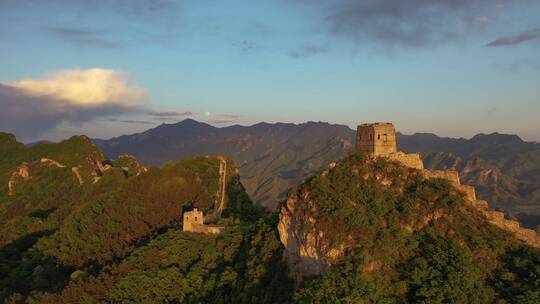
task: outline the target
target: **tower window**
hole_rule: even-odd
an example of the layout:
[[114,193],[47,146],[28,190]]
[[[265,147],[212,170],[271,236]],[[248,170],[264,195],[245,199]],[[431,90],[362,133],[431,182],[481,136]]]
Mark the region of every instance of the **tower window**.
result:
[[378,134],[377,139],[380,140],[380,134]]

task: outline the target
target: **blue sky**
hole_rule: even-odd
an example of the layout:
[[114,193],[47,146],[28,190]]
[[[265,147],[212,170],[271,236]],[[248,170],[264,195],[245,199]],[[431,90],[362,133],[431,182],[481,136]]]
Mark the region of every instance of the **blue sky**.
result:
[[[144,130],[164,122],[170,123],[189,117],[219,126],[256,123],[260,121],[283,122],[327,121],[351,126],[368,121],[393,121],[403,133],[432,132],[440,135],[469,137],[480,132],[515,133],[528,140],[540,141],[540,1],[392,0],[288,0],[234,1],[200,0],[196,1],[62,0],[0,0],[0,103],[5,110],[0,116],[0,130],[14,133],[23,140],[51,139],[56,140],[81,132],[96,137],[107,137]],[[97,96],[91,100],[80,96]]]

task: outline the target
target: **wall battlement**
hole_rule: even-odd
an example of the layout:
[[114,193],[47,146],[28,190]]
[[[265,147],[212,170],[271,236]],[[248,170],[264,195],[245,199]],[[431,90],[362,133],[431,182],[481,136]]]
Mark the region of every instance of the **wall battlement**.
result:
[[424,168],[423,162],[419,153],[406,153],[397,151],[397,142],[395,132],[395,127],[390,123],[372,123],[359,125],[357,129],[357,151],[365,152],[374,157],[385,157],[391,160],[400,162],[407,167],[420,170],[425,178],[440,178],[449,180],[453,186],[462,192],[467,202],[472,206],[483,214],[490,223],[495,225],[504,230],[512,232],[516,238],[524,242],[533,247],[540,248],[540,236],[533,230],[520,227],[519,222],[512,220],[505,219],[505,213],[489,209],[489,204],[485,201],[477,199],[474,186],[465,185],[461,184],[458,172],[453,170],[428,170]]

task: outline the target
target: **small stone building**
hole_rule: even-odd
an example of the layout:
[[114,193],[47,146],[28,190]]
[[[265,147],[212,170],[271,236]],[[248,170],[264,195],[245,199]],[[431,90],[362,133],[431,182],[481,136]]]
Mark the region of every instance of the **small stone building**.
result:
[[185,211],[183,215],[183,232],[192,232],[210,234],[218,234],[220,233],[225,229],[222,227],[210,225],[204,225],[204,216],[202,211],[200,211],[196,208],[192,209],[194,210],[189,211]]
[[357,150],[366,152],[375,156],[379,156],[391,154],[397,152],[397,144],[395,126],[391,123],[386,123],[378,122],[374,123],[363,124],[357,127]]
[[402,163],[406,166],[420,170],[425,169],[419,153],[405,153],[397,151],[397,138],[395,128],[392,123],[378,122],[376,123],[367,123],[358,126],[356,139],[357,139],[356,147],[357,151],[361,151],[366,153],[373,157],[383,156]]

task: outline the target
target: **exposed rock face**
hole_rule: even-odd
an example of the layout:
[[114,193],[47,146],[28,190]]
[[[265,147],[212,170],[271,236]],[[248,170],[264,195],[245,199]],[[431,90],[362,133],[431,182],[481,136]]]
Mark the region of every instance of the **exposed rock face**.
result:
[[31,179],[31,176],[29,172],[29,168],[27,163],[22,163],[11,175],[11,176],[8,182],[8,195],[13,195],[14,188],[16,184],[19,180],[27,181]]
[[77,167],[72,167],[72,171],[77,179],[80,185],[83,185],[84,182],[81,175],[79,171],[79,168]]
[[346,246],[342,245],[338,248],[333,248],[330,239],[326,237],[323,231],[307,232],[303,230],[306,224],[315,224],[315,219],[308,216],[301,216],[302,208],[315,208],[314,203],[309,201],[309,193],[303,193],[303,197],[300,198],[295,195],[288,198],[285,205],[281,208],[278,229],[279,235],[282,243],[285,247],[284,256],[290,270],[290,274],[296,282],[300,282],[304,277],[309,276],[322,274],[328,266],[337,262],[343,257]]
[[40,161],[41,164],[46,165],[54,166],[58,168],[65,168],[65,166],[54,160],[46,158],[42,158]]
[[[118,161],[126,165],[122,167],[123,169],[127,175],[132,175],[139,176],[141,173],[149,171],[146,167],[142,166],[140,162],[133,156],[129,155],[121,155],[118,157]],[[109,168],[104,168],[107,169]]]

